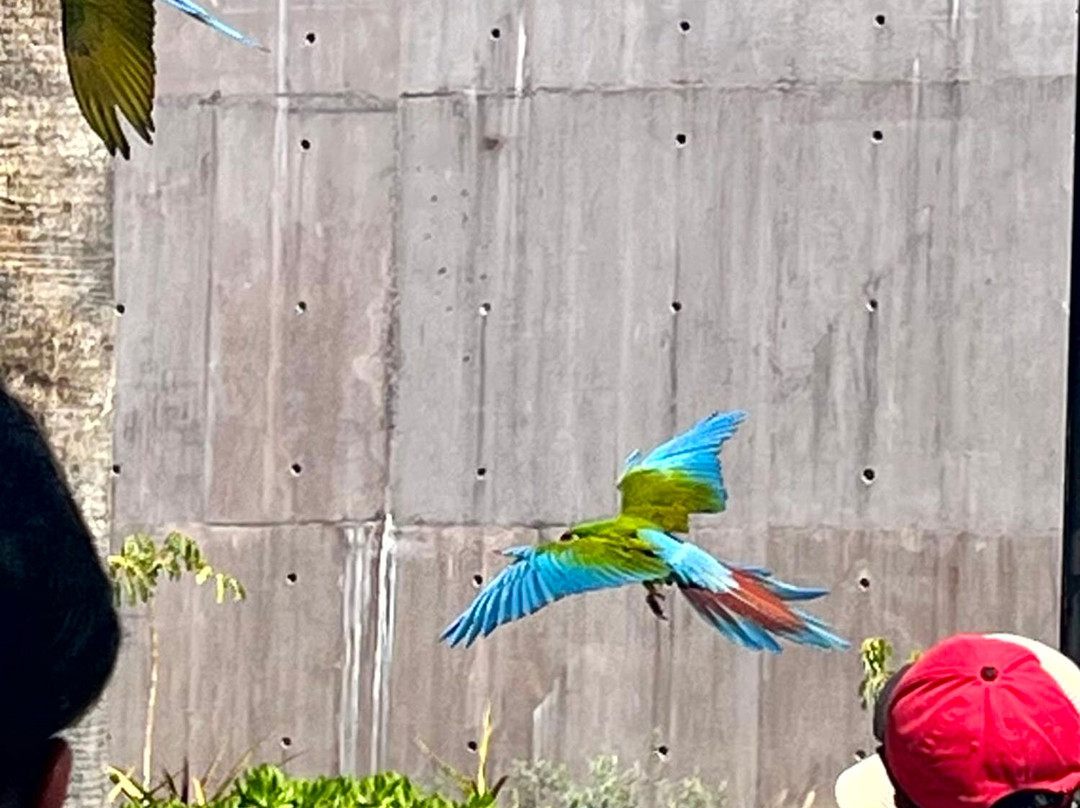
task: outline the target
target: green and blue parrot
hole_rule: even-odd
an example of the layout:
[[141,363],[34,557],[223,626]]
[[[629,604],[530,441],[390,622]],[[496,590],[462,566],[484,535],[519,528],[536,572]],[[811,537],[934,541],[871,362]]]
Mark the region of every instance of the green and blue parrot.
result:
[[[153,46],[155,17],[154,0],[61,0],[64,49],[73,91],[84,118],[114,156],[119,149],[124,158],[130,158],[130,145],[119,123],[117,107],[147,143],[152,143],[151,134],[154,130],[152,115],[155,90],[156,60]],[[251,47],[266,50],[263,46],[215,17],[190,0],[164,0],[169,4],[226,36]]]
[[560,599],[574,594],[631,584],[643,584],[647,591],[646,600],[656,617],[664,620],[661,586],[676,585],[701,617],[731,641],[754,650],[782,651],[777,638],[824,649],[846,649],[850,645],[821,620],[789,604],[824,597],[827,589],[799,587],[779,580],[762,567],[732,565],[716,559],[700,547],[675,535],[688,533],[690,514],[723,512],[728,499],[719,458],[720,447],[732,436],[746,416],[745,412],[714,413],[643,457],[636,451],[628,457],[618,487],[621,492],[621,512],[613,518],[580,523],[565,531],[558,539],[533,546],[512,547],[502,552],[514,560],[480,591],[470,605],[440,636],[452,646],[469,646],[479,637],[488,635],[499,626],[523,618]]

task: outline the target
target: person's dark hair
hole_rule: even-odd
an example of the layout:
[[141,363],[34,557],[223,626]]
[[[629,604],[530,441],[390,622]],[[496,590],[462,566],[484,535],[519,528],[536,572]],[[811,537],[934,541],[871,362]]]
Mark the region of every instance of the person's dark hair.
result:
[[59,466],[35,418],[6,391],[0,379],[0,674],[0,691],[4,699],[3,731],[0,735],[0,806],[24,801],[27,790],[36,787],[50,737],[77,721],[100,696],[114,668],[121,634],[110,585],[94,547],[93,539],[72,497]]
[[1027,790],[1011,794],[994,803],[990,808],[1072,808],[1078,795],[1072,795],[1055,792]]

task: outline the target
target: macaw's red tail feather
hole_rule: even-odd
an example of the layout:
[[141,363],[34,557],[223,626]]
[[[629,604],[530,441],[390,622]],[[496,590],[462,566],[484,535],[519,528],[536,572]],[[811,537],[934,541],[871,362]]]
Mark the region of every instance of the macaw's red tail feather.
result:
[[755,570],[732,569],[737,586],[722,592],[691,586],[680,586],[681,590],[696,611],[708,622],[732,640],[753,649],[779,652],[781,647],[775,638],[779,637],[797,643],[829,649],[844,649],[849,647],[849,643],[836,635],[820,620],[800,610],[791,608],[782,594],[785,589],[774,585],[767,575]]

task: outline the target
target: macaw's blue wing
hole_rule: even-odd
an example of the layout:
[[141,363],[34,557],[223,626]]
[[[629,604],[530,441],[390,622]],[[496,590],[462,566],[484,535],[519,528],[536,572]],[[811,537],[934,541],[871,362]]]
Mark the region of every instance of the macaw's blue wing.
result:
[[186,14],[202,22],[220,33],[241,43],[264,51],[268,50],[255,40],[240,32],[214,16],[191,0],[163,0],[165,2]]
[[720,447],[733,435],[746,416],[742,410],[724,413],[715,413],[699,421],[695,426],[658,447],[642,459],[639,453],[632,453],[618,486],[622,493],[622,514],[647,520],[668,532],[685,533],[689,531],[689,516],[693,513],[719,513],[725,509],[727,498],[719,456]]
[[593,535],[579,537],[566,534],[568,538],[539,545],[511,548],[503,552],[515,560],[487,584],[463,613],[443,631],[440,638],[453,646],[463,643],[467,648],[480,636],[487,636],[499,626],[533,613],[553,602],[570,595],[627,584],[664,579],[671,572],[657,556],[651,544],[634,537]]
[[828,593],[825,589],[800,587],[776,580],[768,570],[761,567],[734,567],[721,562],[699,547],[656,530],[641,529],[640,537],[652,543],[661,559],[671,568],[673,580],[698,614],[732,641],[755,650],[782,651],[776,638],[825,649],[847,649],[850,643],[838,636],[821,620],[803,611],[789,606],[789,602],[815,599]]

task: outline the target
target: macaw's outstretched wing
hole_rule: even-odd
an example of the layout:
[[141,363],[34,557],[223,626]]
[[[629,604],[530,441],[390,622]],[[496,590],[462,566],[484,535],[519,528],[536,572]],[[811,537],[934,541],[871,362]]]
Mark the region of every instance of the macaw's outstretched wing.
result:
[[733,435],[746,416],[741,410],[725,413],[715,413],[703,419],[690,429],[656,448],[642,460],[637,452],[631,455],[618,487],[622,493],[622,514],[647,520],[668,532],[685,533],[689,531],[689,515],[693,513],[719,513],[725,509],[727,497],[719,456],[720,447]]
[[[152,143],[156,63],[154,48],[155,9],[152,0],[62,0],[64,45],[73,91],[85,119],[113,156],[118,151],[126,158],[130,158],[130,145],[119,121],[118,109],[147,143]],[[249,46],[266,51],[263,46],[215,17],[191,0],[164,0],[170,4],[222,34]]]
[[521,618],[567,596],[589,591],[666,578],[670,571],[649,543],[635,538],[588,535],[545,543],[537,546],[514,547],[503,552],[515,560],[487,584],[465,611],[443,631],[440,638],[453,646],[463,643],[467,648],[480,636],[487,636],[498,626]]
[[142,138],[149,143],[154,129],[152,118],[155,82],[155,58],[153,50],[154,16],[153,0],[62,0],[63,34],[65,52],[74,95],[85,119],[113,155],[119,150],[126,159],[130,156],[130,146],[118,120],[118,107]]

